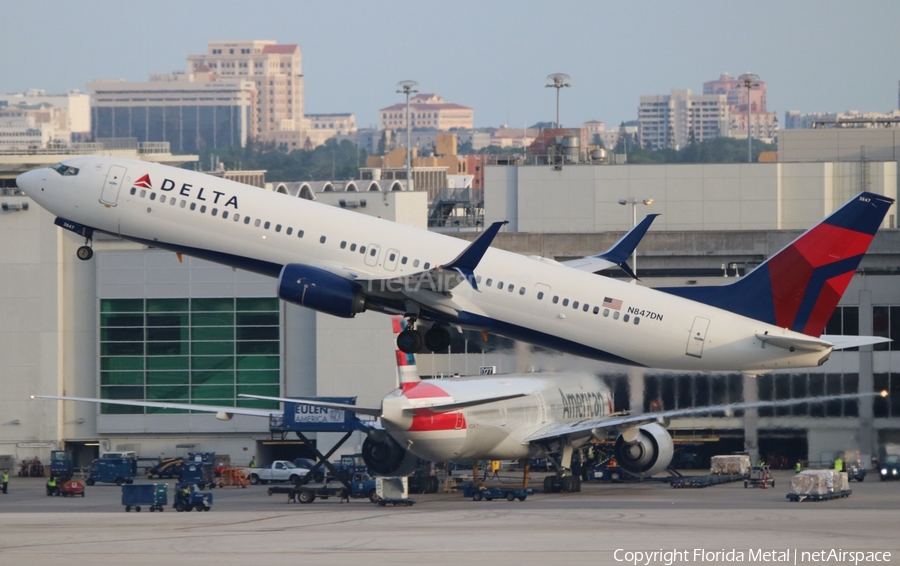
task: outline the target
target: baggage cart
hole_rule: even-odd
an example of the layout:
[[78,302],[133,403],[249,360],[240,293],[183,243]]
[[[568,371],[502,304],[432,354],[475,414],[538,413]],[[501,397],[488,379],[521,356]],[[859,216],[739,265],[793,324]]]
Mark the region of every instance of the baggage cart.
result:
[[125,511],[130,512],[133,508],[137,513],[141,511],[142,505],[148,507],[151,512],[156,511],[162,512],[167,504],[167,484],[163,483],[155,484],[127,484],[122,486],[122,503],[125,507]]

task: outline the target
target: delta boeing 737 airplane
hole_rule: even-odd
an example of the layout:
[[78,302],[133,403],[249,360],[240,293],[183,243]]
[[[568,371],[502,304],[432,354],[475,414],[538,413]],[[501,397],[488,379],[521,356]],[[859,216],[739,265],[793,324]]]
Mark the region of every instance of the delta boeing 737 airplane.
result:
[[420,320],[433,323],[423,342],[431,351],[446,349],[451,327],[480,330],[589,358],[648,368],[759,373],[776,369],[821,366],[833,350],[884,340],[870,337],[821,336],[823,330],[893,201],[878,194],[861,193],[735,284],[719,287],[656,290],[593,274],[604,258],[590,257],[566,265],[548,258],[528,257],[489,247],[504,223],[493,223],[472,244],[447,236],[186,170],[135,160],[104,156],[75,158],[18,176],[17,187],[57,217],[56,224],[87,238],[78,258],[91,259],[91,238],[96,231],[277,278],[277,294],[281,299],[332,315],[348,318],[367,310],[406,316],[410,327],[398,336],[398,347],[405,352],[418,352],[424,339],[414,325]]

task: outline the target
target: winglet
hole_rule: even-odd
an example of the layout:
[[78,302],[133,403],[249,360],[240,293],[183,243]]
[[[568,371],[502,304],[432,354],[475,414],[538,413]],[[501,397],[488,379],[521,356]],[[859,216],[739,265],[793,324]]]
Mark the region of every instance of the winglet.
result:
[[649,214],[629,231],[605,252],[596,256],[614,263],[621,266],[633,253],[635,249],[642,239],[652,223],[659,214]]
[[596,256],[616,264],[632,278],[636,280],[639,279],[627,263],[628,258],[630,258],[652,223],[659,214],[649,214],[643,219],[605,252]]
[[499,231],[509,221],[499,221],[493,223],[477,238],[458,256],[448,264],[441,266],[442,269],[449,270],[454,270],[461,274],[477,291],[477,286],[474,271]]

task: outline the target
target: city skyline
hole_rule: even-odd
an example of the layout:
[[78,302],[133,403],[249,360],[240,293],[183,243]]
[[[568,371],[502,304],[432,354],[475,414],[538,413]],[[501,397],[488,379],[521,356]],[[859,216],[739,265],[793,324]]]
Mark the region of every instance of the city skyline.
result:
[[[309,2],[258,2],[249,14],[243,2],[125,4],[96,0],[73,4],[50,0],[19,7],[9,15],[37,24],[27,40],[12,41],[0,53],[0,93],[42,89],[51,94],[80,89],[96,79],[146,80],[150,74],[186,70],[188,55],[202,53],[209,41],[273,40],[283,44],[297,44],[302,52],[306,113],[353,112],[360,128],[378,127],[378,109],[402,102],[395,83],[405,79],[417,80],[421,89],[475,110],[475,127],[507,125],[518,128],[555,119],[555,89],[545,88],[547,74],[563,71],[571,76],[572,87],[561,91],[561,125],[573,127],[598,119],[611,127],[636,118],[640,97],[684,88],[701,95],[704,82],[728,74],[757,73],[769,86],[768,107],[782,119],[786,111],[815,112],[889,112],[897,107],[900,66],[895,57],[900,40],[890,25],[900,13],[900,4],[886,0],[872,0],[849,7],[841,2],[755,3],[749,13],[745,6],[700,2],[627,4],[570,2],[554,5],[552,13],[536,2],[424,4],[401,0],[325,5]],[[846,25],[847,20],[865,21],[865,25]]]

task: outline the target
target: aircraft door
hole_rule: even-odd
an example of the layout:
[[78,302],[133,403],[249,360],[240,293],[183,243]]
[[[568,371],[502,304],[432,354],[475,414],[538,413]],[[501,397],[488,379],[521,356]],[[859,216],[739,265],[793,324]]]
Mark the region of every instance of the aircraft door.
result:
[[116,205],[119,192],[125,178],[126,168],[113,164],[110,168],[104,183],[101,194],[100,202],[107,205],[112,206]]
[[710,320],[706,318],[697,316],[694,320],[687,343],[686,355],[698,358],[702,358],[703,349]]
[[389,271],[394,271],[397,266],[400,254],[399,250],[393,249],[387,250],[384,264],[384,268]]
[[378,244],[371,244],[366,251],[365,264],[371,266],[377,266],[379,260],[381,248]]
[[547,417],[547,410],[544,398],[542,393],[537,393],[535,396],[537,400],[538,404],[538,423],[542,424],[546,423]]

